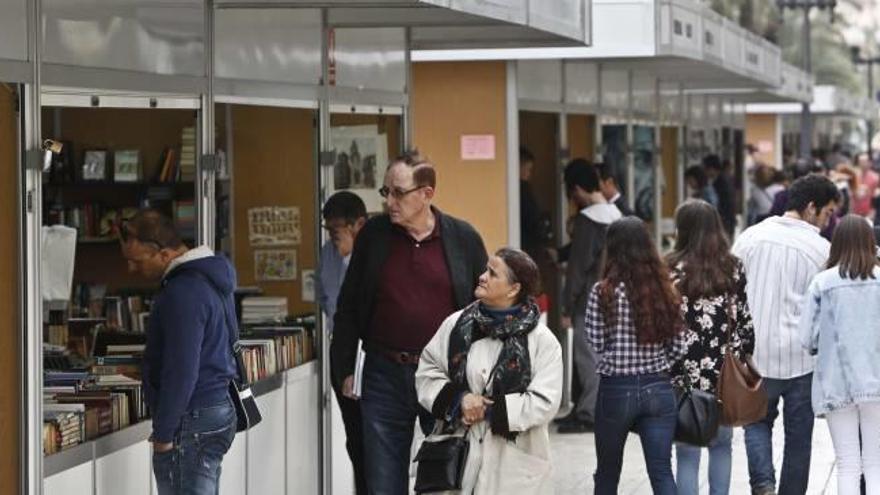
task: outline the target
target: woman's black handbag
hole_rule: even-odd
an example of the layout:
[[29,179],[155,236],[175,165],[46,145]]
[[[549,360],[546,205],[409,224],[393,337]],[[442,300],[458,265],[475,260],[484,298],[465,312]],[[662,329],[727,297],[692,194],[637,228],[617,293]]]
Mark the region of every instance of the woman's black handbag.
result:
[[422,444],[415,458],[417,465],[416,483],[414,488],[416,493],[422,493],[439,492],[453,490],[461,490],[464,472],[469,451],[468,428],[463,436],[456,436],[437,441],[425,440]]
[[676,441],[696,446],[705,447],[714,439],[718,431],[720,415],[719,401],[715,395],[689,386],[679,391],[677,403],[677,421],[675,435]]

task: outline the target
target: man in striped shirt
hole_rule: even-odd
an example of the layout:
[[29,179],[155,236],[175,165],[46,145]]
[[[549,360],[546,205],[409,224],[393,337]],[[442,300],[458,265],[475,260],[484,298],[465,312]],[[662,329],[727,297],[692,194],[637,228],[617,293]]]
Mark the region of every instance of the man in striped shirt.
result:
[[814,416],[811,404],[811,391],[813,359],[800,343],[797,328],[803,298],[813,276],[824,268],[830,249],[830,243],[819,235],[833,213],[840,197],[835,185],[823,175],[808,175],[797,180],[790,186],[786,213],[779,217],[771,217],[740,234],[732,252],[742,260],[747,276],[747,297],[755,325],[755,363],[765,378],[765,386],[769,399],[767,415],[763,421],[744,427],[751,485],[754,495],[775,494],[776,477],[773,465],[772,444],[772,426],[777,416],[780,398],[784,400],[784,415],[785,447],[778,494],[805,494],[808,485],[812,431]]

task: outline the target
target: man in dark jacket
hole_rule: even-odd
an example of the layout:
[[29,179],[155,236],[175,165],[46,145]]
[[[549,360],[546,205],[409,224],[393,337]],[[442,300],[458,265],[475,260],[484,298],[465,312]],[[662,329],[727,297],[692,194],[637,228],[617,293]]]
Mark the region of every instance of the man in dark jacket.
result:
[[343,393],[350,398],[357,398],[353,392],[357,342],[361,340],[366,353],[360,397],[362,414],[366,478],[369,492],[375,494],[405,494],[409,489],[410,452],[416,418],[420,420],[423,431],[428,434],[433,424],[430,414],[418,405],[414,379],[420,354],[445,318],[474,300],[474,291],[487,262],[485,247],[479,234],[467,223],[442,213],[432,206],[437,175],[432,164],[413,154],[393,160],[388,169],[380,193],[385,199],[388,213],[369,220],[358,235],[338,301],[330,352],[333,380],[343,384]]
[[229,385],[237,370],[232,355],[231,340],[238,337],[227,322],[234,318],[233,291],[236,285],[234,269],[226,258],[217,256],[206,246],[190,250],[181,241],[172,221],[155,210],[143,210],[124,226],[121,234],[123,242],[122,250],[130,270],[152,281],[160,282],[161,288],[154,300],[150,316],[142,371],[145,396],[152,415],[153,468],[159,495],[216,493],[222,459],[231,445],[236,433],[236,414],[229,395]]
[[706,156],[703,160],[703,165],[706,175],[715,191],[718,198],[718,203],[717,208],[729,238],[732,240],[736,225],[736,206],[735,189],[732,178],[728,174],[723,163],[718,155],[712,154]]
[[620,190],[610,165],[606,163],[596,163],[595,166],[599,173],[600,177],[600,186],[602,193],[608,202],[616,206],[623,216],[629,216],[634,214]]
[[590,430],[594,422],[596,397],[599,379],[596,369],[598,363],[594,352],[584,337],[585,313],[588,294],[599,277],[601,253],[604,246],[607,226],[623,216],[614,204],[608,203],[600,188],[600,177],[596,168],[584,159],[576,159],[567,165],[564,174],[567,194],[580,211],[575,217],[572,232],[571,251],[567,266],[563,298],[563,325],[574,327],[574,359],[581,392],[569,421],[563,422],[558,429],[559,433],[578,433]]

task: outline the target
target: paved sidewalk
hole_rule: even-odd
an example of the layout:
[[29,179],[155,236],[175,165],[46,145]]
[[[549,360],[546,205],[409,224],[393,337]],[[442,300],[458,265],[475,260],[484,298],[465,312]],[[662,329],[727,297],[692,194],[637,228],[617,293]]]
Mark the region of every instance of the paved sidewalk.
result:
[[[595,468],[595,452],[593,434],[561,435],[551,432],[552,452],[554,459],[557,495],[591,495],[593,488],[592,473]],[[836,495],[836,476],[834,472],[834,453],[827,425],[824,420],[817,420],[814,428],[809,495]],[[652,493],[646,472],[638,436],[631,433],[625,451],[624,466],[619,489],[619,495],[648,495]],[[730,495],[746,495],[750,493],[746,456],[742,428],[737,428],[734,433],[733,446],[733,468]],[[782,462],[783,439],[781,418],[774,427],[774,454],[777,476]],[[701,494],[708,494],[707,467],[708,461],[707,454],[704,450],[701,465]]]

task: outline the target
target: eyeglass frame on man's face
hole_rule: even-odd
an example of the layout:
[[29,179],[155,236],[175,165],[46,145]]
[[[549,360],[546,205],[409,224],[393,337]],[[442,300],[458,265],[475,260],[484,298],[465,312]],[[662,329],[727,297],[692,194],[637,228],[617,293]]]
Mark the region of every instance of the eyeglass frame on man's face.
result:
[[419,185],[407,190],[403,190],[396,188],[391,188],[386,185],[379,188],[378,192],[382,198],[386,199],[390,196],[399,201],[411,193],[430,186],[424,185]]

